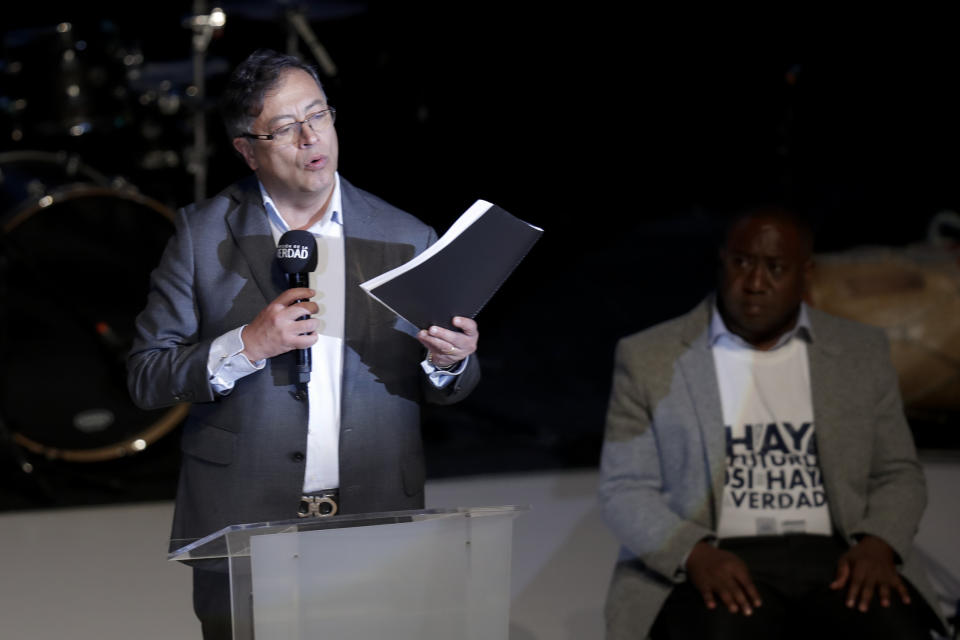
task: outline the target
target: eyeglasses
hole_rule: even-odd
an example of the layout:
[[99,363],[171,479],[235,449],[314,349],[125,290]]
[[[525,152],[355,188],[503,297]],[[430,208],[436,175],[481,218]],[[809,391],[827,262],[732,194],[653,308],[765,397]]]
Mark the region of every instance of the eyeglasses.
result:
[[336,110],[332,107],[311,114],[304,121],[296,121],[280,127],[268,134],[243,133],[243,137],[261,140],[269,140],[281,143],[291,143],[301,136],[303,124],[307,124],[314,133],[318,134],[329,128],[335,120]]

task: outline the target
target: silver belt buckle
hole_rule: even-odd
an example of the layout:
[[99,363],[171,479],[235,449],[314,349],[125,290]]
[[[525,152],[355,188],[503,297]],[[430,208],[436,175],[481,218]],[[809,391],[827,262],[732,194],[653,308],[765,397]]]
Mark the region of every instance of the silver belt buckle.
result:
[[[302,496],[301,501],[300,510],[298,510],[298,516],[302,518],[311,517],[329,517],[335,515],[338,510],[338,506],[336,502],[332,497],[326,496]],[[329,511],[325,512],[324,508],[329,508]],[[306,512],[304,512],[304,506],[306,506]]]

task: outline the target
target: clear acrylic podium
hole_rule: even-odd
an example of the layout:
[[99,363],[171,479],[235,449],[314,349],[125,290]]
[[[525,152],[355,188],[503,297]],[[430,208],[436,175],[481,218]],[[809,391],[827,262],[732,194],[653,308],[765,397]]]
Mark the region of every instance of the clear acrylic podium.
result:
[[528,508],[513,506],[387,512],[235,525],[198,540],[171,541],[170,560],[185,562],[226,558],[229,565],[235,640],[295,640],[319,638],[323,640],[508,640],[512,520]]

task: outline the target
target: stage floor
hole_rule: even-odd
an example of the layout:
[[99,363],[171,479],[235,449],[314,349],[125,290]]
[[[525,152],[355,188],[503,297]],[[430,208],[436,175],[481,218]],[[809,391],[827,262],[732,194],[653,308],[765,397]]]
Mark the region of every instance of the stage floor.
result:
[[[200,638],[199,626],[192,615],[189,570],[164,559],[173,503],[159,502],[133,505],[0,513],[0,629],[4,638],[20,640],[45,640],[59,637],[74,640],[158,640]],[[595,494],[597,475],[594,470],[456,478],[428,482],[427,501],[430,507],[459,506],[530,505],[531,510],[515,520],[510,640],[599,640],[603,637],[602,604],[618,546],[600,519]],[[946,598],[960,599],[960,556],[956,544],[956,532],[960,530],[960,505],[953,489],[960,484],[960,457],[922,454],[930,489],[930,502],[918,536],[918,548],[930,562],[931,578]]]

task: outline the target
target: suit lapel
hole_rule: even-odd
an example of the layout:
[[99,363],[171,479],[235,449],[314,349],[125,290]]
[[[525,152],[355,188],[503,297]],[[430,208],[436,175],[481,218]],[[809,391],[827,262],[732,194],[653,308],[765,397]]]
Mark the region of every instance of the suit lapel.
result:
[[[368,302],[366,293],[358,285],[380,273],[375,271],[377,264],[377,256],[373,252],[363,249],[364,240],[372,237],[378,231],[372,221],[372,213],[355,189],[341,177],[341,196],[344,239],[345,299],[345,322],[344,337],[347,345],[351,345],[358,351],[362,351],[368,332],[367,323],[362,321],[368,315],[363,311]],[[346,369],[343,378],[347,379]]]
[[242,181],[232,195],[237,204],[227,212],[226,221],[239,251],[249,268],[254,280],[268,302],[272,301],[286,289],[286,279],[273,257],[276,247],[256,180]]
[[819,321],[812,309],[810,315],[813,339],[808,348],[808,354],[811,396],[819,462],[834,526],[842,532],[846,531],[839,519],[842,512],[840,502],[842,483],[838,472],[845,467],[842,451],[850,451],[843,442],[843,407],[830,398],[836,398],[835,390],[846,386],[843,367],[839,366],[842,355],[841,349],[830,341],[831,335]]
[[725,432],[722,418],[723,414],[713,356],[710,348],[708,333],[709,319],[712,308],[712,297],[708,299],[687,316],[687,325],[684,331],[683,341],[690,346],[678,360],[688,387],[704,447],[703,455],[710,473],[713,509],[712,513],[713,523],[717,525],[722,503],[723,484],[726,467],[725,450]]

